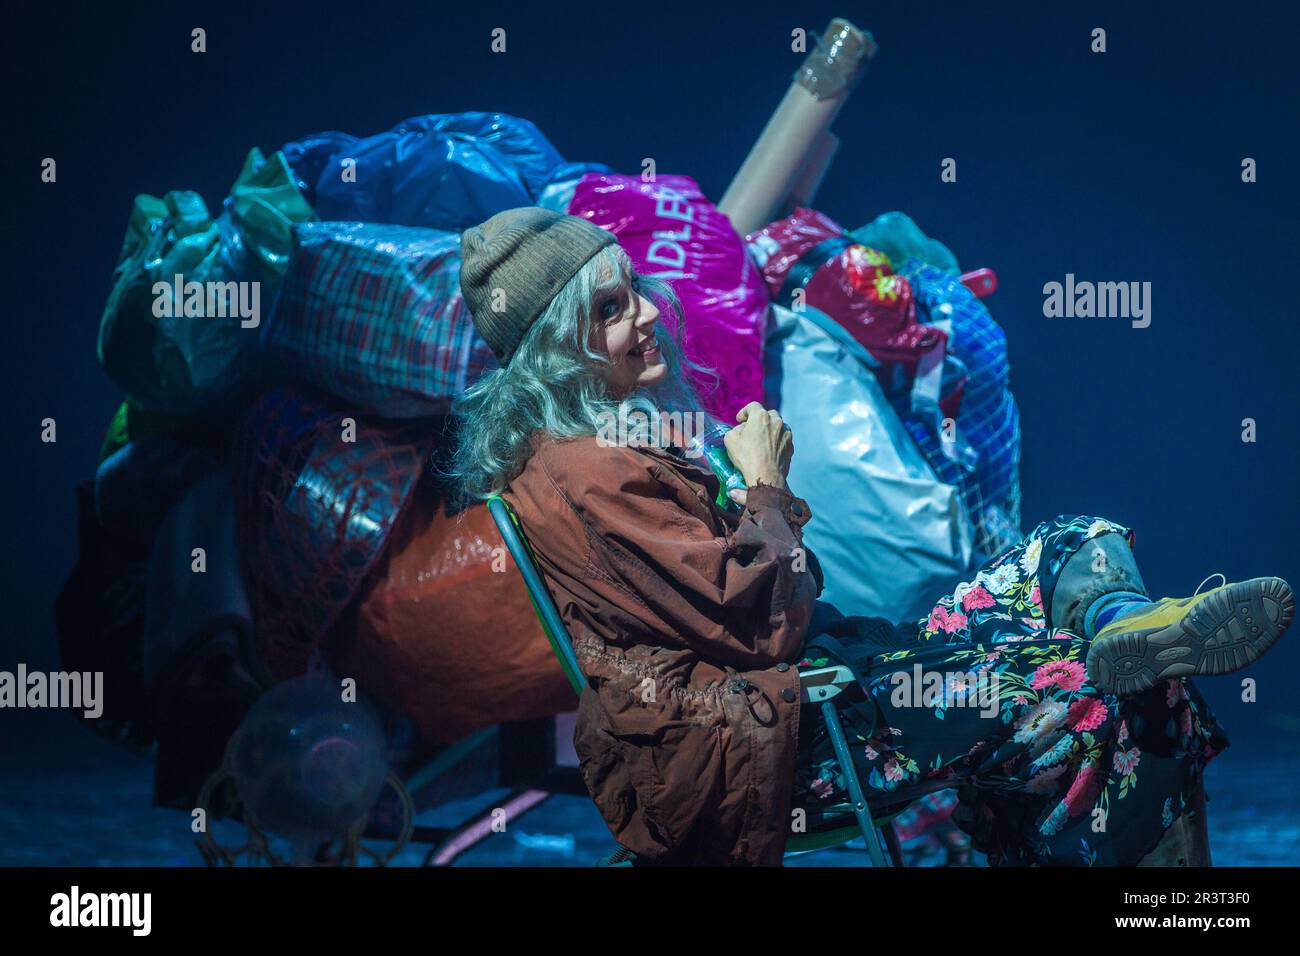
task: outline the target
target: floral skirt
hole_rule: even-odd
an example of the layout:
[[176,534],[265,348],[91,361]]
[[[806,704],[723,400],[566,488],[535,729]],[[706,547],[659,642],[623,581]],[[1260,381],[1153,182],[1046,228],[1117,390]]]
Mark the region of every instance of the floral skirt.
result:
[[[1052,594],[1065,561],[1100,534],[1118,533],[1133,546],[1132,531],[1102,519],[1062,516],[1044,523],[936,604],[916,625],[892,627],[877,619],[845,616],[820,602],[800,670],[835,664],[850,665],[860,684],[835,698],[861,782],[873,809],[894,808],[946,781],[958,794],[953,820],[994,865],[1132,865],[1152,850],[1195,793],[1206,764],[1229,743],[1199,691],[1186,679],[1165,681],[1141,694],[1119,699],[1092,687],[1084,666],[1089,640],[1048,625]],[[848,798],[818,706],[804,706],[795,783],[795,805],[813,810]]]

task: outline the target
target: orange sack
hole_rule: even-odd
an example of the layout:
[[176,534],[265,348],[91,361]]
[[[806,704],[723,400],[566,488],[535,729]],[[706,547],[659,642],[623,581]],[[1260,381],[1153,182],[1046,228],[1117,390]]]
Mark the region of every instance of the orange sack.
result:
[[430,743],[449,743],[494,723],[554,715],[575,709],[574,695],[536,618],[521,577],[485,505],[476,505],[456,515],[447,515],[436,485],[422,480],[393,531],[388,548],[363,587],[358,599],[328,642],[331,661],[342,677],[355,677],[361,690],[412,722]]

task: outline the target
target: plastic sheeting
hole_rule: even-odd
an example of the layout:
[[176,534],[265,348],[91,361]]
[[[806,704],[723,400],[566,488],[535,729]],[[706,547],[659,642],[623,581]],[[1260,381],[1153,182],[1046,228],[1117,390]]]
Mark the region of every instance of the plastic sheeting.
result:
[[277,367],[369,412],[389,418],[409,418],[445,414],[452,400],[498,363],[487,343],[479,336],[460,293],[458,234],[397,226],[343,222],[319,222],[295,228],[293,259],[276,309],[264,330],[263,346]]
[[432,743],[450,743],[493,723],[544,717],[574,709],[573,692],[535,616],[523,581],[506,552],[487,507],[480,504],[450,515],[434,481],[421,482],[393,532],[390,545],[361,594],[349,628],[339,628],[330,656],[336,671],[356,677],[360,686],[389,708],[413,721],[422,736]]
[[761,270],[772,300],[790,308],[805,304],[830,316],[866,348],[876,362],[876,373],[888,396],[911,394],[916,404],[938,407],[946,340],[943,330],[917,322],[912,290],[906,278],[895,273],[887,256],[853,241],[836,222],[816,210],[800,207],[787,218],[774,222],[747,237],[750,251]]
[[309,394],[295,388],[279,388],[264,395],[247,411],[238,428],[232,455],[235,469],[241,552],[247,568],[250,598],[255,614],[260,655],[270,673],[278,679],[304,674],[322,639],[357,593],[368,572],[383,553],[392,530],[413,489],[436,437],[423,427],[407,428],[361,419],[324,396]]
[[[671,282],[681,302],[686,319],[685,350],[689,358],[718,372],[720,382],[699,376],[695,381],[707,409],[724,422],[734,422],[736,411],[751,401],[763,401],[763,326],[767,299],[763,282],[729,220],[706,199],[693,179],[685,176],[659,175],[654,182],[643,182],[640,176],[586,175],[577,186],[569,211],[613,232],[639,271]],[[667,314],[661,321],[672,323]]]
[[560,213],[569,213],[571,204],[577,188],[583,177],[589,173],[599,173],[612,172],[608,168],[599,164],[577,163],[569,163],[557,169],[552,180],[539,196],[536,205]]
[[863,346],[831,319],[812,307],[799,314],[774,304],[766,349],[767,394],[796,435],[797,446],[789,476],[790,487],[808,502],[816,518],[805,527],[805,540],[818,558],[826,575],[822,598],[845,614],[882,616],[896,621],[919,619],[930,610],[936,595],[947,593],[973,568],[973,530],[957,489],[940,482],[914,446],[875,378],[872,359]]
[[[955,275],[911,259],[899,268],[911,280],[922,317],[928,322],[942,323],[949,332],[949,349],[966,371],[967,379],[955,421],[957,442],[943,441],[936,431],[933,419],[915,418],[906,425],[939,477],[960,487],[977,530],[977,549],[986,557],[1000,552],[1020,538],[1020,430],[1018,409],[1009,387],[1009,368],[1005,334],[979,299]],[[948,450],[958,444],[973,449],[974,459],[956,459]]]
[[[99,331],[99,358],[110,378],[148,409],[184,418],[218,421],[255,372],[258,327],[271,309],[289,253],[289,224],[312,219],[312,210],[295,188],[283,158],[278,152],[266,161],[257,149],[251,150],[222,213],[214,220],[198,193],[177,191],[161,197],[137,196]],[[158,283],[165,283],[161,295],[154,293]]]
[[[143,653],[143,669],[147,687],[155,697],[176,691],[167,678],[187,655],[223,629],[237,633],[246,665],[256,673],[259,669],[252,648],[252,613],[245,588],[237,538],[231,471],[225,467],[198,483],[169,511],[158,533],[150,562],[146,588],[147,611]],[[201,573],[196,572],[196,561],[203,561]]]
[[119,406],[106,429],[99,456],[100,463],[132,441],[148,436],[174,434],[183,436],[194,434],[186,420],[163,415],[146,409],[134,398],[127,396]]
[[911,258],[945,273],[958,274],[960,270],[956,258],[944,244],[926,235],[911,218],[901,212],[885,212],[870,223],[853,231],[849,234],[854,241],[884,253],[896,266]]
[[384,133],[362,138],[339,132],[315,133],[288,144],[283,149],[302,189],[324,220],[346,220],[462,231],[505,209],[536,204],[553,180],[571,180],[585,171],[609,169],[603,165],[567,163],[533,122],[501,113],[468,112],[455,114],[433,114],[411,117]]

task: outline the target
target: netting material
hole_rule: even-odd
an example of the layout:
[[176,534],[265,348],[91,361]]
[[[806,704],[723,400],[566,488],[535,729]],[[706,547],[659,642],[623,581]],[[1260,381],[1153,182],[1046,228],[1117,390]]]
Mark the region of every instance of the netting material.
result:
[[384,549],[391,531],[411,494],[434,439],[427,429],[362,419],[328,399],[292,386],[269,391],[250,408],[236,431],[234,455],[241,552],[256,623],[258,650],[268,671],[279,680],[305,673],[319,642],[337,620]]
[[1020,539],[1020,491],[1019,470],[1021,439],[1018,408],[1009,386],[1009,369],[1005,334],[984,305],[956,277],[914,259],[902,263],[899,271],[910,279],[925,321],[932,322],[946,320],[950,325],[949,350],[962,362],[968,374],[956,420],[956,436],[978,453],[973,463],[964,463],[947,448],[933,421],[905,415],[905,425],[940,479],[959,488],[976,528],[976,548],[984,558],[1004,551]]

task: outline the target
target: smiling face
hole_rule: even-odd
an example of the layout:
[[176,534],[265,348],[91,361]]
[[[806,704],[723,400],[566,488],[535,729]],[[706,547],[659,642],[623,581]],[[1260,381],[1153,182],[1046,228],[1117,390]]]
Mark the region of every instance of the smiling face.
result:
[[618,396],[626,395],[636,388],[654,385],[667,377],[668,368],[657,345],[659,311],[653,303],[640,293],[640,279],[634,272],[628,272],[616,289],[600,293],[592,307],[593,346],[606,354],[613,363],[608,379],[612,391]]

